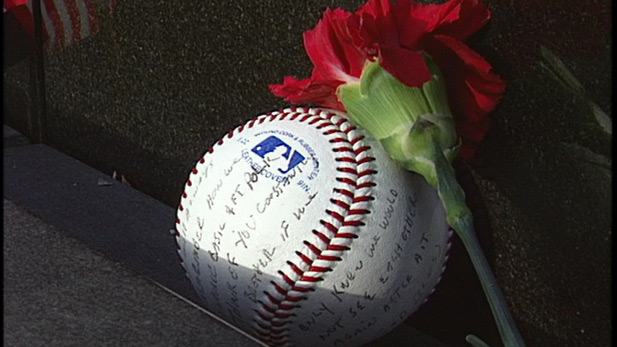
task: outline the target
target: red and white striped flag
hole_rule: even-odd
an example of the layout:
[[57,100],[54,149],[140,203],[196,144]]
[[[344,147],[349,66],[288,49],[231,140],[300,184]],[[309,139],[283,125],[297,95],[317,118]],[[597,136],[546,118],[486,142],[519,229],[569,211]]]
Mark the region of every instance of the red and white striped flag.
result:
[[[63,49],[86,38],[99,32],[100,30],[100,21],[96,6],[106,6],[112,13],[116,5],[116,0],[105,0],[101,1],[85,0],[40,0],[44,39],[46,47],[49,51]],[[33,37],[34,30],[33,11],[33,1],[40,1],[38,0],[4,0],[4,12],[11,11],[27,32]]]

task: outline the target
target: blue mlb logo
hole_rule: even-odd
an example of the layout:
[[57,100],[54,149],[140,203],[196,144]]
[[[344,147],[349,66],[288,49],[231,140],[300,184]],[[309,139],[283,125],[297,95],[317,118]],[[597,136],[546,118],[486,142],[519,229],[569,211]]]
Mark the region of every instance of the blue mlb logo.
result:
[[306,160],[304,156],[282,140],[275,136],[270,136],[258,144],[251,151],[264,159],[268,165],[276,167],[280,173],[285,174],[287,173],[303,161]]

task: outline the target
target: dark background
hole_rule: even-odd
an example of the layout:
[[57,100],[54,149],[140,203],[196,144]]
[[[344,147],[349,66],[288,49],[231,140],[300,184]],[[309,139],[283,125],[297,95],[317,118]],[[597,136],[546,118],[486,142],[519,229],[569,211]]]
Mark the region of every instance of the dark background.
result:
[[[478,234],[528,346],[610,346],[611,333],[610,281],[612,176],[611,135],[595,119],[591,105],[611,116],[611,1],[511,1],[484,1],[493,12],[492,22],[467,43],[486,58],[509,85],[501,105],[493,112],[491,128],[474,161],[455,165],[474,214]],[[20,57],[5,38],[4,99],[4,122],[35,140],[43,133],[44,142],[110,175],[115,171],[125,176],[133,187],[176,207],[188,173],[196,160],[221,136],[252,117],[288,105],[268,92],[267,84],[280,83],[285,75],[307,78],[312,68],[302,46],[302,33],[314,27],[327,6],[354,10],[365,1],[181,1],[177,2],[122,0],[112,13],[100,5],[101,32],[62,50],[47,52],[44,57],[44,105],[39,102],[36,86],[43,86],[28,54]],[[464,346],[464,334],[474,333],[494,346],[501,345],[488,308],[462,246],[455,240],[444,279],[431,299],[406,323],[452,346]],[[554,53],[584,88],[584,94],[558,80],[541,53],[542,46]],[[38,127],[41,110],[46,113],[46,123]],[[5,20],[5,35],[12,30]]]

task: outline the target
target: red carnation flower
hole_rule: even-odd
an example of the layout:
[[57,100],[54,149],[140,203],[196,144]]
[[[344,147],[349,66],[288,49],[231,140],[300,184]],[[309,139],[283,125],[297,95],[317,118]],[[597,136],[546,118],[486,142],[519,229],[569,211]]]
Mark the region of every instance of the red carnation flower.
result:
[[446,81],[448,99],[458,134],[462,139],[461,158],[472,158],[479,141],[483,138],[488,128],[487,114],[494,109],[499,102],[505,89],[505,84],[501,78],[493,73],[491,65],[477,53],[463,43],[466,39],[485,25],[491,17],[491,13],[485,5],[475,0],[453,0],[441,5],[432,4],[426,5],[410,1],[370,0],[354,14],[341,9],[327,10],[322,19],[313,30],[304,33],[304,42],[307,53],[314,66],[311,77],[302,81],[292,77],[285,77],[283,84],[269,86],[273,93],[295,104],[311,102],[319,105],[344,111],[345,107],[337,97],[337,90],[340,85],[359,80],[366,62],[378,59],[382,68],[409,87],[420,87],[432,78],[423,53],[428,54],[438,65]]

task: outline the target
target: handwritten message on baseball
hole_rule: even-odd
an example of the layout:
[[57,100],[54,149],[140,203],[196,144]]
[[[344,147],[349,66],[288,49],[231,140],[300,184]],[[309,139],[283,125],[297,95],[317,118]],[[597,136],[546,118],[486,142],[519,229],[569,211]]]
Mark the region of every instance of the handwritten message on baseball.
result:
[[263,115],[236,129],[224,137],[196,164],[187,181],[177,215],[177,241],[184,268],[206,309],[233,325],[269,344],[305,345],[319,343],[336,346],[357,345],[368,342],[388,332],[407,318],[425,301],[440,279],[447,257],[450,233],[436,192],[419,177],[396,166],[377,142],[340,116],[325,110],[297,108]]

